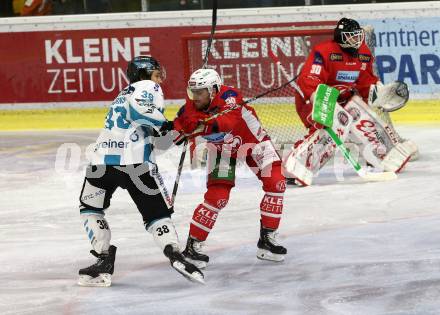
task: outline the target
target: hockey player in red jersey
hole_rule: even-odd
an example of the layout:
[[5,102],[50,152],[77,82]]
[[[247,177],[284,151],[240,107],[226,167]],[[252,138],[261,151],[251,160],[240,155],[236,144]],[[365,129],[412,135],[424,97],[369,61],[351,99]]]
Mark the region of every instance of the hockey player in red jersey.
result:
[[[313,131],[317,128],[311,118],[312,106],[310,100],[318,85],[322,83],[336,88],[341,92],[339,100],[340,105],[346,103],[353,95],[357,91],[364,101],[368,100],[369,89],[371,85],[376,84],[379,80],[373,73],[372,65],[374,61],[370,51],[364,41],[364,33],[355,20],[343,19],[339,22],[335,32],[335,39],[323,42],[315,46],[312,50],[297,80],[297,83],[303,94],[296,93],[295,98],[295,102],[298,113],[305,126]],[[353,34],[351,37],[344,36],[345,41],[341,45],[342,37],[340,30],[340,26],[351,29]]]
[[288,175],[303,185],[310,185],[313,177],[326,162],[333,156],[335,145],[321,126],[312,120],[312,114],[314,94],[319,84],[326,84],[338,89],[340,93],[338,104],[342,106],[343,110],[335,119],[337,124],[335,128],[342,140],[348,139],[360,144],[360,153],[371,164],[378,168],[397,172],[401,170],[413,152],[409,145],[397,143],[394,129],[387,128],[386,123],[372,110],[371,106],[402,107],[408,99],[408,90],[406,84],[402,82],[395,82],[384,86],[373,72],[373,66],[374,58],[364,40],[364,31],[355,20],[343,18],[337,24],[334,33],[334,39],[326,41],[314,46],[297,80],[298,89],[295,94],[295,102],[297,111],[304,125],[309,129],[309,133],[305,140],[298,142],[286,159],[284,164]]
[[204,196],[204,201],[195,208],[190,227],[189,237],[183,254],[197,266],[204,268],[207,264],[210,258],[201,252],[201,245],[206,240],[216,221],[218,215],[228,202],[230,192],[235,184],[235,168],[238,159],[243,160],[253,171],[262,183],[265,194],[260,204],[260,238],[257,245],[257,258],[281,262],[288,251],[277,243],[276,238],[283,208],[283,196],[285,189],[285,179],[281,172],[281,161],[275,150],[270,138],[263,128],[253,108],[244,103],[239,91],[234,88],[223,85],[218,73],[211,69],[199,69],[192,74],[188,83],[188,97],[185,104],[180,110],[177,117],[174,121],[174,129],[185,135],[200,135],[207,141],[208,153],[208,167],[207,190]]

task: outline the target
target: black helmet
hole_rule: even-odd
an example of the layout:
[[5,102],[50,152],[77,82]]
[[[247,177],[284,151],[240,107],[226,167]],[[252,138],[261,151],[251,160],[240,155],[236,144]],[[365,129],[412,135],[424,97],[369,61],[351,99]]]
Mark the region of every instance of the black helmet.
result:
[[341,18],[338,22],[336,27],[334,31],[334,41],[338,43],[342,48],[344,50],[348,52],[353,54],[357,52],[362,43],[364,39],[364,32],[357,21],[347,18]]
[[142,79],[151,80],[151,75],[154,70],[161,70],[160,64],[157,60],[152,57],[146,56],[136,56],[129,62],[127,68],[126,73],[130,83],[134,83],[141,80],[141,74],[144,74]]

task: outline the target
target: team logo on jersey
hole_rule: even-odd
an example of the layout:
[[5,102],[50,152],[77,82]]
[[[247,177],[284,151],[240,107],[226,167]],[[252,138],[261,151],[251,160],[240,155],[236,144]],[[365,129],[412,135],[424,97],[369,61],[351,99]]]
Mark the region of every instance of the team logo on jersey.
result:
[[221,96],[222,99],[225,100],[231,97],[236,97],[238,95],[236,91],[232,90],[228,90],[224,92]]
[[158,92],[160,88],[159,84],[156,83],[154,87],[153,86],[154,91]]
[[142,107],[147,107],[143,110],[145,110],[145,113],[149,114],[153,113],[156,108],[156,105],[149,100],[144,99],[140,99],[136,98],[135,100],[137,101],[138,105]]
[[337,118],[338,116],[338,120],[343,126],[347,126],[349,122],[349,118],[347,114],[346,113],[341,111],[341,112],[338,113]]
[[331,53],[330,56],[330,61],[343,61],[343,55],[339,53]]
[[322,66],[323,62],[323,58],[322,56],[319,52],[315,52],[314,59],[313,63],[316,64],[321,64]]
[[360,119],[361,114],[359,109],[352,107],[354,108],[350,108],[347,110],[352,117],[354,122],[358,121],[359,117]]
[[232,107],[236,106],[236,98],[234,97],[228,97],[225,101],[225,102],[227,106]]
[[364,62],[370,62],[371,58],[371,56],[367,54],[359,54],[358,57],[359,61]]
[[347,82],[352,83],[356,81],[358,79],[359,75],[359,71],[338,71],[336,76],[336,80],[342,82]]

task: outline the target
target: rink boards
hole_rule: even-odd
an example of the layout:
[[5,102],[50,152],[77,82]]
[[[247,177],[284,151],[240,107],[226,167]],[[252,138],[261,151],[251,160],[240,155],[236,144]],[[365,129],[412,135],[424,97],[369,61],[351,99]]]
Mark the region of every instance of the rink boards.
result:
[[[0,130],[23,130],[46,129],[94,129],[101,128],[108,108],[85,108],[67,109],[63,109],[48,109],[5,111],[0,111]],[[395,124],[440,124],[440,105],[438,100],[412,100],[402,109],[391,114]],[[253,105],[263,124],[266,128],[287,127],[291,126],[298,127],[300,123],[295,110],[293,103],[287,103],[272,105],[262,103]],[[178,105],[169,105],[165,112],[168,119],[173,119],[175,116],[179,107]]]

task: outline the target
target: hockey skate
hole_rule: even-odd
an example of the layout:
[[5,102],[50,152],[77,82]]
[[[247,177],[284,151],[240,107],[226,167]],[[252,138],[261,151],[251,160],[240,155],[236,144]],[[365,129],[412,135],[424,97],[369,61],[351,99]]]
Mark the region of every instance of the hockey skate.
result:
[[116,250],[117,248],[112,245],[109,248],[108,253],[103,254],[99,254],[93,250],[90,251],[91,254],[98,258],[97,262],[89,267],[85,268],[79,270],[79,277],[78,284],[81,286],[104,287],[108,287],[111,286],[111,276],[114,271],[114,265]]
[[207,265],[209,261],[209,257],[201,252],[201,249],[203,242],[201,242],[189,236],[187,242],[185,250],[181,253],[185,256],[186,261],[193,263],[196,266],[201,269],[206,268]]
[[189,280],[192,281],[204,284],[204,275],[196,266],[189,262],[185,260],[185,257],[180,253],[179,249],[170,245],[165,245],[164,252],[165,256],[169,258],[172,267],[181,274]]
[[278,234],[276,230],[265,228],[260,224],[260,238],[257,245],[258,248],[257,253],[257,259],[279,262],[283,261],[285,256],[287,252],[286,248],[278,244],[276,239]]

